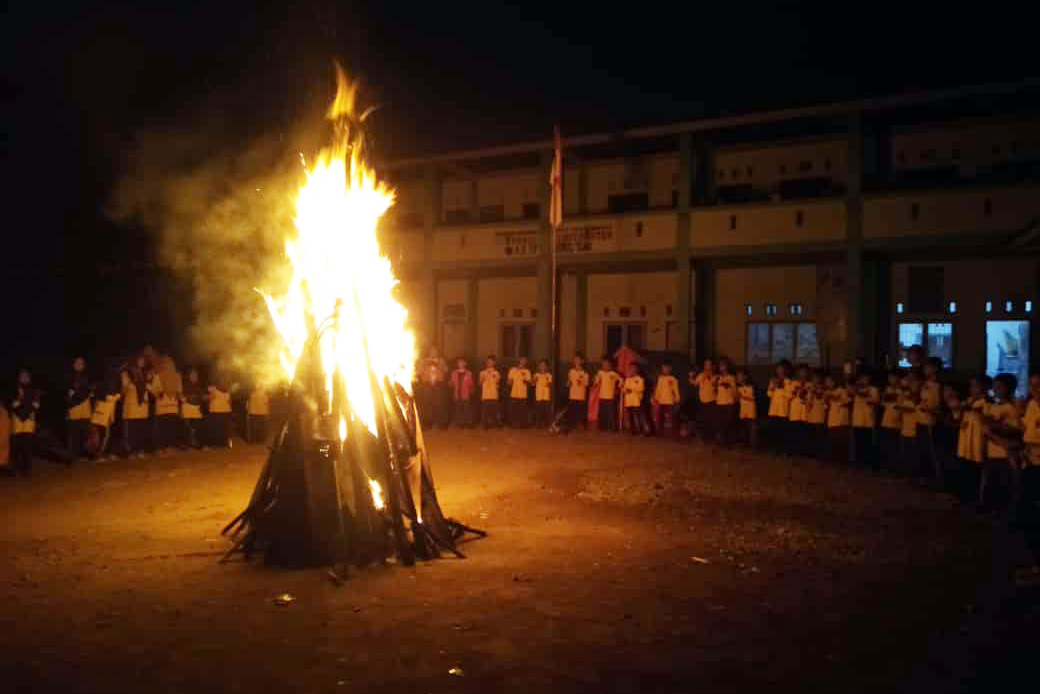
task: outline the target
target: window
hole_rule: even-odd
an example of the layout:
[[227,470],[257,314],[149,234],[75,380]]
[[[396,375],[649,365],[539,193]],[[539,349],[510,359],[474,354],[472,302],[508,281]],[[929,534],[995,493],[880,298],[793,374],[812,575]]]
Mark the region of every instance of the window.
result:
[[1000,373],[1011,373],[1018,377],[1018,388],[1016,395],[1023,398],[1028,387],[1030,340],[1030,324],[1028,320],[1000,320],[986,322],[986,374],[992,377]]
[[906,354],[910,347],[918,345],[924,349],[927,356],[939,357],[946,368],[953,367],[953,324],[948,322],[931,322],[927,323],[913,322],[898,323],[898,352],[900,366],[909,366]]
[[645,318],[647,315],[647,308],[645,305],[641,305],[640,308],[640,316]]
[[637,192],[633,193],[621,193],[608,196],[608,212],[613,213],[622,213],[640,211],[645,211],[649,209],[649,195],[645,192]]
[[912,220],[915,221],[919,218],[920,206],[918,202],[913,202],[911,205],[910,215]]
[[747,323],[747,364],[752,365],[762,365],[773,364],[785,358],[799,363],[804,362],[817,367],[820,362],[820,355],[817,337],[817,327],[815,323],[807,322],[779,322],[775,323],[759,322]]
[[665,313],[666,317],[671,317],[673,314],[673,308],[671,304],[666,304],[665,309]]
[[540,215],[540,204],[537,202],[530,202],[528,203],[524,203],[522,207],[522,215],[524,219],[537,219]]
[[529,357],[531,348],[534,325],[526,323],[524,324],[505,324],[500,326],[500,353],[504,359],[515,359],[522,356]]
[[643,237],[643,221],[639,221],[635,223],[635,237]]
[[737,226],[737,220],[736,215],[730,215],[729,221],[730,223],[730,230],[735,230]]
[[604,340],[605,350],[608,355],[612,355],[624,344],[637,351],[645,349],[646,324],[642,323],[604,323]]
[[619,312],[619,316],[624,318],[626,317],[630,317],[631,313],[631,307],[620,307]]
[[739,168],[735,168],[731,170],[731,176],[734,180],[735,179],[739,178],[740,174],[740,170]]
[[1013,312],[1014,308],[1014,303],[1011,301],[1006,301],[1004,307],[1006,312],[1008,313]]
[[719,169],[716,174],[718,180],[724,180],[725,178],[725,172],[723,169]]
[[800,228],[803,226],[804,220],[804,212],[801,210],[796,211],[795,220],[796,226]]
[[506,316],[506,312],[505,309],[499,309],[499,318],[503,318]]
[[610,308],[608,307],[604,307],[603,313],[604,317],[609,317],[610,315]]
[[989,301],[985,302],[985,312],[987,313],[991,313],[992,311],[993,305],[992,301]]
[[1030,313],[1032,312],[1033,304],[1031,300],[1027,300],[1024,304],[1024,308],[1025,312]]
[[514,318],[522,318],[523,316],[523,309],[521,308],[514,308],[512,313]]
[[775,316],[777,312],[777,308],[776,304],[770,303],[764,304],[764,311],[765,315],[770,316]]
[[803,315],[804,308],[803,304],[799,303],[793,303],[788,305],[788,311],[789,315],[794,316],[799,316]]
[[957,304],[954,300],[949,303],[948,309],[951,314],[957,312]]
[[908,269],[909,301],[909,311],[913,313],[941,313],[944,305],[944,266],[913,266]]
[[900,314],[904,313],[904,304],[901,302],[897,302],[896,307],[896,311],[899,315]]
[[749,303],[750,304],[745,304],[745,313],[748,317],[749,316],[753,315],[753,305]]
[[531,318],[537,318],[538,314],[538,309],[536,308],[530,308],[529,313]]
[[446,223],[450,224],[470,222],[470,210],[467,208],[462,208],[458,209],[447,209],[444,214]]
[[499,205],[481,206],[479,212],[479,221],[484,222],[501,221],[505,219],[505,210],[504,205],[500,204]]
[[464,303],[454,303],[452,304],[445,304],[442,309],[442,317],[446,319],[464,319],[466,315],[466,307]]

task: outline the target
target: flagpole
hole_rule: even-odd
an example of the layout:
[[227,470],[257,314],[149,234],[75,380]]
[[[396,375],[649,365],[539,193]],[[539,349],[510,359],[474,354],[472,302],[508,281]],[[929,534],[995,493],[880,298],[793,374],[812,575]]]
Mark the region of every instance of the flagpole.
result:
[[554,155],[552,173],[552,187],[550,191],[550,238],[551,260],[551,371],[553,382],[551,389],[552,426],[555,425],[557,415],[556,404],[559,385],[555,382],[558,377],[558,359],[559,355],[557,306],[558,302],[557,271],[557,230],[562,221],[563,210],[562,181],[562,152],[559,126],[554,127]]

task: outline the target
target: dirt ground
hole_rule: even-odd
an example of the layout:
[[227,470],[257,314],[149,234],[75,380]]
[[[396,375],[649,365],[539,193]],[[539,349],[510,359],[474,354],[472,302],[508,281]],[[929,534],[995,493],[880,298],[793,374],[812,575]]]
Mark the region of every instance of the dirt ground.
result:
[[[1008,576],[1024,559],[1017,537],[911,482],[794,459],[616,435],[448,431],[428,436],[439,492],[446,513],[490,532],[489,538],[464,545],[469,558],[367,569],[338,587],[320,570],[289,571],[241,563],[217,564],[224,548],[219,529],[245,505],[266,452],[257,446],[61,468],[43,462],[32,479],[0,479],[0,690],[83,692],[581,692],[866,691],[973,691],[1032,667],[1040,619],[1036,595],[1015,591]],[[280,607],[271,599],[287,591],[297,601]]]

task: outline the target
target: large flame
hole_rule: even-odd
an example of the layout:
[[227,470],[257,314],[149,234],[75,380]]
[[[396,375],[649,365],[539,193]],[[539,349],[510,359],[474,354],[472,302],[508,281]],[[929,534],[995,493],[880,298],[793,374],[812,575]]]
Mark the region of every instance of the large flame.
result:
[[[331,408],[334,373],[341,376],[352,415],[376,435],[377,431],[373,385],[380,389],[386,378],[409,389],[412,378],[415,354],[414,336],[406,326],[407,311],[392,295],[397,282],[388,259],[381,253],[377,237],[377,223],[394,201],[394,192],[380,181],[365,159],[364,142],[358,127],[365,117],[356,115],[356,88],[337,67],[338,93],[326,116],[335,124],[335,142],[316,156],[295,199],[295,236],[285,240],[285,253],[292,267],[292,278],[285,293],[277,296],[261,291],[284,345],[280,359],[288,379],[293,380],[307,341],[320,331],[317,348]],[[340,425],[341,438],[347,434],[345,424]]]

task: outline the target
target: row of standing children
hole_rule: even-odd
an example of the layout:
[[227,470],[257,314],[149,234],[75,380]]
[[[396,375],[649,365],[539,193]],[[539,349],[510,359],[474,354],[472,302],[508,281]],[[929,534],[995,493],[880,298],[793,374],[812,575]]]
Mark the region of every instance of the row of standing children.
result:
[[[162,378],[146,356],[140,356],[101,381],[93,383],[88,376],[86,360],[80,357],[74,360],[64,399],[66,425],[65,458],[70,461],[84,457],[97,460],[109,459],[117,453],[127,456],[143,457],[150,452],[164,454],[175,448],[211,446],[230,446],[232,404],[230,388],[218,381],[204,387],[197,369],[189,369],[186,380]],[[24,369],[19,371],[13,397],[6,403],[2,413],[10,431],[10,473],[26,476],[30,474],[35,450],[42,392],[33,385],[31,373]],[[246,404],[247,441],[260,442],[266,440],[266,424],[270,411],[267,392],[259,388],[252,390]],[[118,438],[118,449],[112,442]]]

